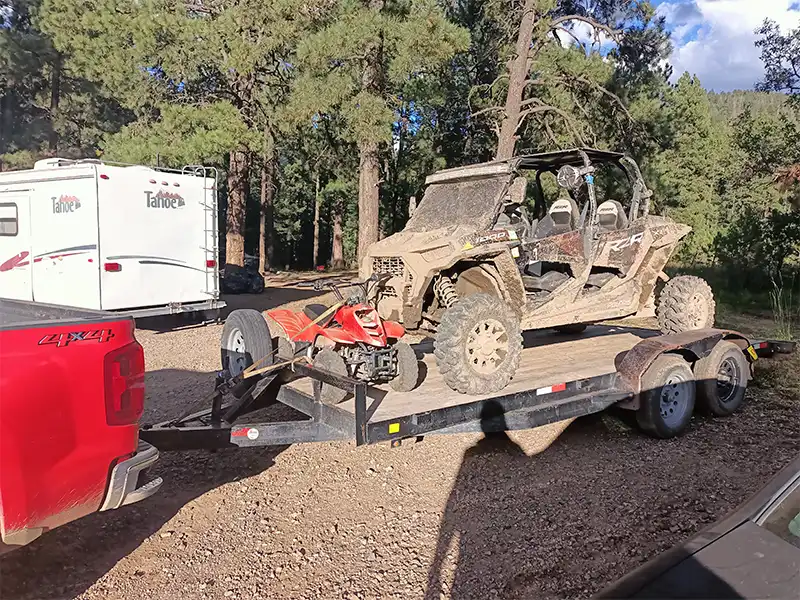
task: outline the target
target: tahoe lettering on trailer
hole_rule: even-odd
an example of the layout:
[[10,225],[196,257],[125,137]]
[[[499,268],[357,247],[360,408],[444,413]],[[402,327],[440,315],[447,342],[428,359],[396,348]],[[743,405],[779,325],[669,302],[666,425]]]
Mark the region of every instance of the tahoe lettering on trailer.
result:
[[160,192],[154,193],[150,191],[145,191],[147,207],[152,208],[157,208],[176,209],[185,205],[185,201],[179,194],[161,190],[158,191]]
[[52,197],[53,209],[53,213],[62,213],[73,212],[81,206],[79,199],[75,196],[63,195],[60,198]]

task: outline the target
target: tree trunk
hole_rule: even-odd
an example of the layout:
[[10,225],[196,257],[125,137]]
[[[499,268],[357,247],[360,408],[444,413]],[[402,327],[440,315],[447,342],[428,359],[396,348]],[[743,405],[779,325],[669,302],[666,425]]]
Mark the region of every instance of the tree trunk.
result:
[[275,157],[269,152],[264,154],[261,170],[260,208],[259,269],[262,274],[267,273],[273,264],[274,256],[274,209],[273,202],[275,189],[274,185],[275,167]]
[[[379,204],[380,200],[379,179],[380,173],[378,143],[370,140],[362,140],[359,144],[360,161],[359,172],[359,197],[358,204],[359,220],[357,257],[359,266],[370,245],[378,240],[379,232]],[[381,66],[382,40],[368,44],[367,53],[367,59],[362,77],[361,86],[362,90],[368,93],[380,96],[382,79]],[[384,6],[384,0],[369,0],[368,5],[371,11],[380,12]]]
[[313,254],[312,267],[314,270],[318,266],[319,250],[320,215],[320,205],[321,201],[320,188],[320,180],[319,171],[315,175],[315,204],[313,226]]
[[535,11],[537,0],[526,0],[519,28],[514,54],[508,62],[509,82],[503,118],[501,125],[496,155],[496,160],[505,160],[513,157],[517,138],[517,130],[522,110],[522,104],[526,82],[528,75],[528,58],[536,16]]
[[358,240],[358,258],[359,266],[370,245],[378,241],[379,231],[379,163],[378,144],[373,141],[360,144],[359,191],[358,211],[359,215]]
[[345,264],[343,256],[343,242],[342,219],[343,206],[339,203],[336,203],[333,208],[332,213],[333,228],[332,253],[331,267],[335,270],[345,268]]
[[245,251],[244,244],[246,201],[248,194],[250,156],[248,150],[232,150],[229,155],[228,186],[228,198],[226,228],[226,264],[244,266]]
[[51,155],[55,156],[58,150],[58,144],[59,138],[55,123],[57,117],[60,100],[61,72],[61,56],[57,54],[52,66],[51,80],[50,83],[51,88],[50,107],[50,130],[48,136],[48,147]]

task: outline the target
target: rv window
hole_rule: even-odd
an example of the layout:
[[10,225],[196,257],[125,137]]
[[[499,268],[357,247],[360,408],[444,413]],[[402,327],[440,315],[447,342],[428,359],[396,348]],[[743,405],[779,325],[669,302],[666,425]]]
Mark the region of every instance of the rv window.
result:
[[18,232],[18,218],[17,205],[14,203],[0,203],[0,236],[16,236]]

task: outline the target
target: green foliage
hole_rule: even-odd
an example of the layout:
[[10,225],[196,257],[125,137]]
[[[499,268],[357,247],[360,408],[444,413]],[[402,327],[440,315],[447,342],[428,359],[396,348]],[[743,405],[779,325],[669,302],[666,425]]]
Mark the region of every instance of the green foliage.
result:
[[[467,47],[469,39],[466,31],[448,21],[433,0],[394,1],[365,3],[357,0],[339,1],[326,27],[305,38],[298,48],[300,73],[288,112],[297,124],[308,124],[321,115],[337,114],[342,118],[347,139],[357,142],[391,142],[392,124],[403,101],[411,101],[419,91],[420,85],[440,64]],[[377,52],[379,65],[375,74],[369,75],[372,52]]]
[[125,127],[118,133],[107,138],[104,147],[104,156],[109,159],[124,162],[156,165],[157,160],[160,165],[178,168],[188,164],[221,164],[221,159],[228,150],[243,142],[255,148],[261,141],[261,136],[246,126],[240,113],[230,102],[221,101],[197,107],[178,105],[164,105],[157,120],[141,119]]

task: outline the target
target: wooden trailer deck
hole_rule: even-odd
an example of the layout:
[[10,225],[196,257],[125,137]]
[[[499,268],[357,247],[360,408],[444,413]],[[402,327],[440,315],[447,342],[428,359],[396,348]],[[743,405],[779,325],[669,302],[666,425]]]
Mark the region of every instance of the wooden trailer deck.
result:
[[[440,376],[433,352],[433,343],[430,339],[413,346],[425,364],[420,365],[421,384],[410,392],[394,392],[387,384],[370,388],[367,401],[367,413],[370,421],[383,421],[445,407],[468,403],[502,394],[510,394],[615,372],[615,359],[618,354],[629,350],[644,338],[659,335],[658,331],[617,326],[597,326],[590,327],[580,335],[567,335],[549,331],[526,332],[519,370],[509,385],[500,392],[477,396],[461,394],[450,389]],[[289,385],[309,395],[313,395],[311,379],[304,378],[293,381]],[[354,414],[354,402],[352,396],[337,406]]]

